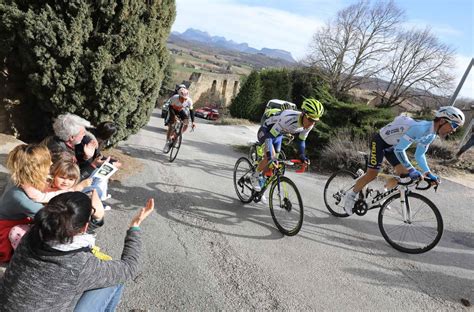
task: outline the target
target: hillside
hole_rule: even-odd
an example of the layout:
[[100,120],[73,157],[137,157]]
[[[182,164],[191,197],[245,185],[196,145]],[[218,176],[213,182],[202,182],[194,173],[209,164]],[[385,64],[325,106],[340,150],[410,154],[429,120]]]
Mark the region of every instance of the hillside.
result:
[[[187,40],[172,33],[168,39],[168,47],[173,55],[177,66],[175,70],[190,72],[194,71],[199,72],[230,73],[244,75],[248,75],[252,69],[292,67],[297,64],[281,58],[272,57],[259,53],[255,54],[226,48],[221,45],[207,42],[206,43],[195,40]],[[269,49],[271,53],[278,55],[280,50],[273,49]]]
[[290,52],[284,50],[278,49],[274,49],[265,47],[260,50],[251,47],[246,43],[237,43],[232,40],[228,40],[224,37],[220,36],[211,36],[206,32],[191,28],[188,28],[185,32],[181,33],[177,32],[173,32],[172,35],[180,38],[187,41],[198,42],[217,48],[232,51],[241,52],[249,54],[260,54],[272,58],[281,59],[286,61],[290,63],[296,63],[292,56]]

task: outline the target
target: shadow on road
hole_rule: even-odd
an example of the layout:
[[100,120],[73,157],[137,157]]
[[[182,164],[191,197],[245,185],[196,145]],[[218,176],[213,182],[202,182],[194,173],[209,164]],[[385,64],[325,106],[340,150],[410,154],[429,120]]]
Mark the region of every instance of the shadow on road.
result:
[[[160,182],[154,183],[149,183],[144,187],[136,187],[124,186],[117,180],[109,186],[115,200],[119,201],[112,209],[117,210],[136,210],[136,197],[142,198],[155,197],[157,207],[156,212],[163,217],[171,221],[210,232],[238,237],[257,239],[279,239],[284,237],[275,227],[269,211],[268,206],[260,205],[258,207],[249,205],[245,206],[235,198],[199,188],[191,187],[184,188],[179,185],[168,184]],[[253,235],[249,234],[245,227],[249,222],[268,229],[269,234],[263,236],[259,234]],[[134,198],[130,198],[129,194],[134,194]]]

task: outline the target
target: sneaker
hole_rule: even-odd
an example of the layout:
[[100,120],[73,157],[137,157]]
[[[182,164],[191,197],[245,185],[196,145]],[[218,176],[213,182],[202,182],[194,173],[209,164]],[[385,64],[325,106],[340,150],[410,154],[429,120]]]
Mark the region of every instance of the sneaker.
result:
[[251,175],[250,180],[254,190],[258,192],[261,191],[260,182],[259,172],[255,172]]
[[169,152],[171,145],[171,141],[166,141],[166,142],[163,148],[163,153],[165,153],[165,154]]
[[263,195],[262,194],[260,201],[262,204],[267,204],[268,203],[267,198]]
[[111,206],[107,205],[105,206],[104,207],[104,211],[107,211],[112,210]]
[[349,216],[353,214],[353,209],[355,205],[357,193],[356,193],[351,190],[352,191],[348,191],[345,196],[344,207],[345,212],[346,212]]

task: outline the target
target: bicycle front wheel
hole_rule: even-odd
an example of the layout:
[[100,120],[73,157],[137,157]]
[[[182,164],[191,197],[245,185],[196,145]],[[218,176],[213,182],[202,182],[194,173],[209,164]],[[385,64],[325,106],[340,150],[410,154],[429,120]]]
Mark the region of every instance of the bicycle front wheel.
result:
[[352,189],[355,184],[356,174],[350,171],[346,170],[339,170],[330,176],[330,177],[326,183],[324,190],[324,200],[326,207],[332,215],[339,217],[347,217],[348,215],[344,209],[344,198],[346,193]]
[[233,177],[235,190],[240,200],[244,203],[250,203],[253,199],[253,187],[250,179],[253,172],[254,172],[254,168],[248,159],[244,157],[240,157],[237,161],[234,167],[234,172]]
[[274,182],[272,184],[269,193],[269,204],[271,215],[275,224],[281,233],[290,236],[296,235],[300,230],[302,226],[304,216],[302,199],[296,185],[287,177],[282,176]]
[[175,160],[180,148],[182,140],[182,134],[180,133],[175,140],[172,145],[170,151],[170,160],[168,161],[172,162]]
[[440,213],[436,206],[427,198],[422,195],[415,193],[409,193],[406,198],[406,212],[403,211],[401,205],[396,200],[400,198],[400,194],[390,197],[383,205],[379,212],[378,221],[380,230],[385,240],[394,248],[400,251],[408,253],[417,254],[426,252],[435,247],[441,238],[443,231],[443,221]]

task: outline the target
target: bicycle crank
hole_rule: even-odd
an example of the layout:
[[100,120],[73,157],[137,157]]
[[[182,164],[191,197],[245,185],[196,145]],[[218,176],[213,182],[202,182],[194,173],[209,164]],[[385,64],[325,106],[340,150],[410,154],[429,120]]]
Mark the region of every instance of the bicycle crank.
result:
[[366,214],[368,210],[368,206],[367,204],[364,200],[358,199],[355,204],[354,211],[358,216],[362,216]]

